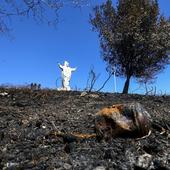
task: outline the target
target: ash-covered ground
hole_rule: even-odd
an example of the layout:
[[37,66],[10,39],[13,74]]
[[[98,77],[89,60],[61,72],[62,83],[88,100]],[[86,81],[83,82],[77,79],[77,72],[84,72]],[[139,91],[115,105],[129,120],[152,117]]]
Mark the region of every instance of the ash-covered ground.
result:
[[[67,92],[52,90],[40,90],[34,91],[27,89],[0,89],[0,169],[12,169],[55,170],[67,170],[71,169],[76,170],[105,170],[154,169],[170,169],[170,96],[154,96],[128,95],[105,93],[91,93],[84,95],[80,92],[71,91]],[[95,114],[104,107],[121,103],[134,102],[134,101],[142,104],[152,117],[153,121],[150,136],[143,139],[126,138],[120,137],[111,139],[107,141],[103,140],[100,141],[95,138],[80,140],[67,140],[61,137],[50,135],[51,131],[60,131],[64,133],[68,133],[75,132],[89,134],[94,133],[95,125]],[[4,95],[3,92],[9,93]]]

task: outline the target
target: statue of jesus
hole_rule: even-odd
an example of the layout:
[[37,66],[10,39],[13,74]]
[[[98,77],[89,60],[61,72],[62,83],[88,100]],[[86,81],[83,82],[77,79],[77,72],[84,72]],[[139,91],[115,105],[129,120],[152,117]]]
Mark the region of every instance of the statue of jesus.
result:
[[62,77],[62,88],[59,90],[64,90],[68,91],[71,90],[70,86],[69,85],[71,77],[72,72],[76,70],[76,68],[73,68],[69,67],[69,63],[66,61],[65,60],[64,65],[60,65],[62,64],[58,63],[59,68],[62,70],[62,75],[61,73]]

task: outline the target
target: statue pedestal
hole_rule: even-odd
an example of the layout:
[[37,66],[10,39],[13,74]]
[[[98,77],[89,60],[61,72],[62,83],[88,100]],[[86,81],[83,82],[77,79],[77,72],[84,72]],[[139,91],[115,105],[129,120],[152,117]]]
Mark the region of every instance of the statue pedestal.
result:
[[71,89],[66,89],[66,88],[61,87],[56,89],[59,91],[70,91],[72,89],[70,88]]

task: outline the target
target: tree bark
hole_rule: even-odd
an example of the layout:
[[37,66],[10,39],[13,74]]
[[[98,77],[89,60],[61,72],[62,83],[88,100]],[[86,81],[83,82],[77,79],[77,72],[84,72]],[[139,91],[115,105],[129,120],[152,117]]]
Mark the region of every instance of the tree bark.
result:
[[131,75],[127,75],[126,80],[124,85],[123,92],[121,93],[125,94],[128,94],[129,87]]

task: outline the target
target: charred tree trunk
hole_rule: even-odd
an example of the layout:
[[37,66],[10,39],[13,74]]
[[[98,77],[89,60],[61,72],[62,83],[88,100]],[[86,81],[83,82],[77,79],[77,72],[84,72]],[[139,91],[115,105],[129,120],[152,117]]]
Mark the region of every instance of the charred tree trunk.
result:
[[127,75],[126,81],[124,85],[123,92],[121,93],[125,94],[128,94],[129,87],[131,75]]

